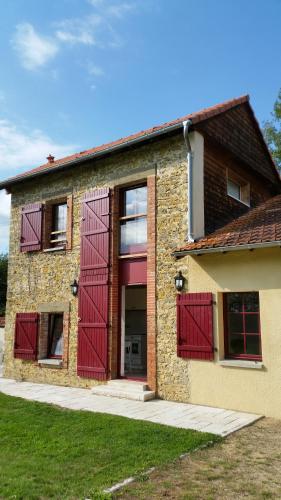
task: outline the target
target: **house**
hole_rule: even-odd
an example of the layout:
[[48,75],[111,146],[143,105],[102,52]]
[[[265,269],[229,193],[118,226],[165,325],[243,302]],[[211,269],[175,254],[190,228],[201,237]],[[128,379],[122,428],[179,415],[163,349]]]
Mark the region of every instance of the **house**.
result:
[[213,405],[276,416],[280,414],[279,382],[281,373],[278,308],[281,297],[278,260],[280,255],[279,214],[280,179],[246,95],[111,143],[57,160],[50,154],[46,164],[0,183],[12,196],[9,272],[7,303],[4,377],[99,389],[110,381],[122,379],[144,382],[159,397],[170,400]]

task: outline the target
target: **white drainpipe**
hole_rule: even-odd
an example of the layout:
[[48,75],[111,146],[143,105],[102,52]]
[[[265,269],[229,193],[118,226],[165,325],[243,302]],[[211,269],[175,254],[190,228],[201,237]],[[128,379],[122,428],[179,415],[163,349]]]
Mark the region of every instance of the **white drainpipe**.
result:
[[193,153],[192,151],[188,133],[190,127],[192,123],[191,120],[183,121],[183,133],[185,142],[187,149],[187,182],[188,186],[187,195],[187,211],[188,227],[187,240],[190,242],[194,242],[193,218]]

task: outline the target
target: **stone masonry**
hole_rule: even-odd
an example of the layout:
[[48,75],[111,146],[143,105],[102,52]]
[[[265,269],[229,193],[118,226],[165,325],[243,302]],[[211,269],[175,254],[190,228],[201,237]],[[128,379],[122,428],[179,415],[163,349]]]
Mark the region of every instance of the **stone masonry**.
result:
[[[80,232],[80,213],[81,199],[84,193],[90,190],[105,187],[113,188],[146,179],[156,177],[155,195],[156,227],[153,231],[156,235],[156,358],[153,350],[150,360],[157,371],[157,391],[159,396],[166,399],[188,401],[188,362],[177,357],[176,344],[176,295],[174,285],[174,276],[179,268],[171,254],[172,250],[186,239],[187,227],[187,196],[186,153],[182,134],[167,138],[98,160],[75,167],[64,173],[51,173],[47,176],[13,187],[10,244],[9,280],[6,325],[5,363],[4,376],[21,380],[28,380],[53,384],[90,387],[97,383],[95,380],[78,377],[76,372],[78,300],[71,294],[70,283],[79,276]],[[45,304],[62,303],[69,302],[68,349],[68,359],[59,370],[39,365],[37,361],[26,361],[14,359],[13,352],[15,321],[15,315],[19,312],[37,312]],[[19,253],[20,226],[20,211],[22,206],[29,203],[44,202],[73,194],[73,240],[71,249],[52,252]],[[110,368],[114,376],[116,361],[110,353]],[[179,264],[183,274],[188,277],[188,267]],[[112,339],[111,328],[109,343],[111,347],[116,345],[116,339]],[[149,273],[153,278],[153,270],[150,263]],[[114,324],[114,317],[110,317],[110,325]]]

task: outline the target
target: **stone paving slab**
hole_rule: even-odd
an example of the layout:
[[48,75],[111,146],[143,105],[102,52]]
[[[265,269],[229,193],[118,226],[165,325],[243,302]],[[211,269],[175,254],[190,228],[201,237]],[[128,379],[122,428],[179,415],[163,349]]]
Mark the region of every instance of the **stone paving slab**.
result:
[[213,433],[222,436],[226,436],[262,418],[262,416],[254,414],[205,406],[173,402],[156,399],[145,402],[120,399],[106,396],[94,395],[87,389],[74,388],[27,382],[20,382],[10,379],[0,378],[0,392],[12,396],[20,397],[25,399],[54,404],[64,408],[111,414],[139,420],[143,420],[175,427]]

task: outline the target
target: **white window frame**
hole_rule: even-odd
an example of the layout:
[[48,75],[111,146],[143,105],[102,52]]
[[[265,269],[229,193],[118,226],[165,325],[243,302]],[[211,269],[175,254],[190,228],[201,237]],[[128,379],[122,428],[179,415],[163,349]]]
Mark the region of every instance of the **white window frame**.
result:
[[[241,179],[237,179],[235,175],[231,175],[231,171],[230,174],[227,170],[227,195],[232,198],[249,207],[250,207],[250,184]],[[239,197],[234,196],[234,195],[229,192],[229,182],[239,187]]]

